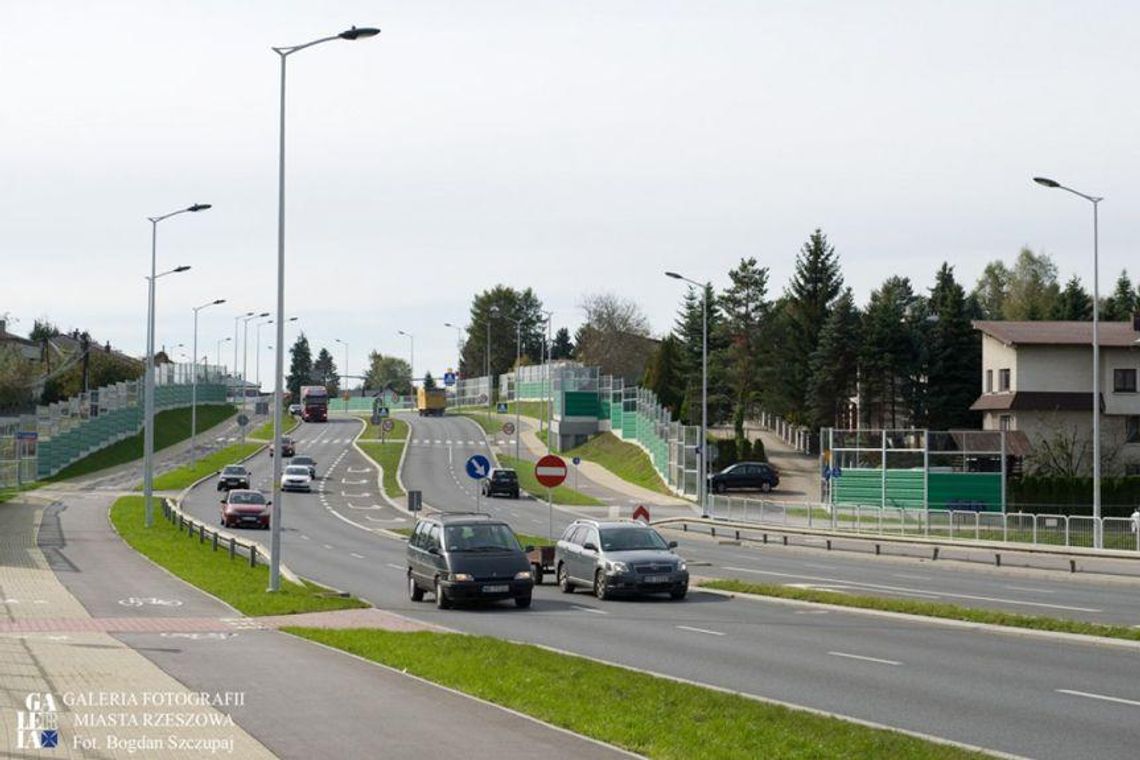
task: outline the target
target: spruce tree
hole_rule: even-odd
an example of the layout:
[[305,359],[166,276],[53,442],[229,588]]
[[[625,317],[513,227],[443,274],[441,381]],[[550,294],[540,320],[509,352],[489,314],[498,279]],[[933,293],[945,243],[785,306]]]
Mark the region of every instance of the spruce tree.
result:
[[979,395],[981,371],[981,334],[972,327],[968,305],[963,288],[954,278],[952,267],[944,262],[938,273],[929,298],[930,313],[933,320],[927,334],[927,376],[926,400],[927,418],[924,426],[937,430],[977,427],[978,413],[970,411],[969,407]]
[[678,339],[672,334],[668,334],[659,344],[646,370],[643,385],[655,393],[660,404],[670,410],[673,420],[678,419],[681,405],[684,395],[684,388],[681,367],[682,361]]
[[335,363],[331,354],[327,349],[322,347],[319,352],[316,360],[313,364],[312,375],[317,384],[324,385],[330,395],[336,395],[340,392],[339,377]]
[[905,422],[899,412],[908,395],[907,381],[919,360],[911,316],[911,309],[916,299],[908,278],[893,276],[886,280],[880,288],[873,292],[867,308],[863,315],[863,338],[860,357],[861,375],[861,412],[877,427],[896,428]]
[[783,411],[794,419],[804,419],[811,371],[810,361],[818,346],[820,334],[829,315],[831,305],[842,289],[843,281],[837,253],[820,229],[816,229],[797,255],[795,271],[788,288],[787,308],[788,326],[786,361],[778,375],[786,390],[783,395],[789,400],[789,408]]
[[1074,275],[1066,284],[1064,288],[1060,293],[1050,313],[1050,319],[1064,321],[1086,321],[1092,319],[1092,298],[1084,288],[1078,277]]
[[847,402],[856,392],[860,335],[860,316],[849,287],[836,301],[830,315],[821,332],[818,346],[811,358],[811,374],[807,397],[812,428],[836,426],[839,414]]
[[732,284],[719,298],[724,318],[723,331],[726,345],[724,353],[725,365],[725,379],[731,398],[733,419],[738,446],[742,445],[744,437],[743,423],[754,403],[758,388],[757,355],[763,324],[769,309],[767,298],[768,267],[758,267],[756,258],[742,259],[739,265],[728,273]]
[[1100,316],[1107,321],[1130,321],[1137,307],[1137,295],[1128,276],[1127,270],[1123,270],[1118,278],[1112,295],[1105,299]]
[[310,346],[307,338],[302,331],[290,349],[291,360],[289,373],[286,380],[287,386],[294,404],[300,401],[300,386],[312,383],[313,364]]

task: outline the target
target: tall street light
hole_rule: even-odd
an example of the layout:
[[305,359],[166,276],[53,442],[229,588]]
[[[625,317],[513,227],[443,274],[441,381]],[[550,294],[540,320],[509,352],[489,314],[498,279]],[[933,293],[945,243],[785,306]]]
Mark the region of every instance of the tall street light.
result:
[[[338,39],[351,41],[379,35],[380,30],[375,28],[359,28],[354,27],[336,35],[320,38],[300,45],[272,48],[280,57],[279,169],[278,205],[277,307],[276,312],[277,328],[275,358],[274,428],[274,451],[281,451],[284,358],[284,327],[285,317],[284,294],[285,272],[285,114],[286,92],[286,63],[289,55],[313,46]],[[283,511],[282,494],[280,487],[282,457],[276,455],[273,459],[273,492],[274,512],[271,522],[271,551],[269,591],[279,591],[280,579],[280,517]]]
[[[242,377],[242,402],[241,407],[243,415],[247,407],[248,389],[248,375],[247,371],[248,363],[248,325],[251,320],[262,318],[269,316],[269,311],[257,314],[251,314],[243,318],[243,337],[242,360],[243,364]],[[245,426],[241,425],[242,439],[243,443],[245,440]]]
[[459,381],[461,378],[460,368],[462,361],[462,351],[463,345],[462,334],[463,328],[450,322],[445,322],[443,326],[455,329],[457,333],[457,362],[455,368],[456,376],[456,386],[454,396],[457,407],[459,404]]
[[216,340],[216,366],[220,372],[221,365],[220,360],[220,352],[222,343],[232,341],[232,337],[227,336],[227,337]]
[[238,356],[240,341],[239,327],[241,320],[255,316],[255,312],[249,311],[235,316],[235,324],[233,340],[234,346],[234,355],[231,375],[233,379],[232,388],[233,402],[237,404],[237,376]]
[[1103,548],[1103,532],[1101,520],[1100,395],[1099,328],[1099,263],[1098,240],[1098,207],[1103,198],[1082,193],[1051,179],[1043,177],[1034,177],[1033,181],[1047,188],[1060,189],[1091,202],[1093,210],[1093,291],[1092,350],[1093,372],[1092,376],[1093,442],[1093,494],[1094,548]]
[[546,356],[547,373],[549,381],[549,397],[547,401],[547,453],[549,454],[553,452],[552,443],[553,435],[552,428],[554,393],[552,355],[552,325],[553,311],[545,311],[546,318],[547,334],[544,340],[544,352]]
[[516,360],[513,374],[515,387],[514,400],[516,408],[515,437],[515,460],[520,459],[520,443],[521,435],[519,431],[520,417],[521,415],[519,397],[519,373],[521,362],[521,325],[524,320],[508,317],[504,317],[508,321],[514,323],[516,327]]
[[[255,326],[256,342],[256,381],[260,390],[260,366],[261,362],[260,343],[260,326],[274,323],[275,319],[270,319],[265,322],[259,323]],[[286,322],[295,322],[299,318],[295,316],[289,318]],[[272,346],[268,346],[268,350],[272,350]]]
[[414,335],[399,329],[398,334],[409,338],[410,342],[410,370],[412,381],[413,392],[415,388],[415,379],[416,377],[414,367]]
[[[342,366],[342,372],[341,374],[344,380],[341,390],[343,394],[348,388],[349,375],[348,377],[348,364],[349,346],[348,342],[335,337],[334,342],[344,345],[344,363]],[[345,411],[348,412],[348,405],[346,400],[345,405]]]
[[152,225],[152,249],[150,275],[148,280],[147,354],[144,407],[144,482],[145,526],[150,527],[153,523],[153,512],[152,497],[153,493],[154,401],[155,370],[154,363],[155,317],[155,283],[158,278],[169,274],[188,270],[190,266],[181,266],[156,275],[157,226],[159,222],[183,213],[194,213],[209,209],[212,205],[195,203],[191,206],[162,215],[148,218]]
[[707,472],[707,351],[708,344],[707,327],[708,299],[708,286],[685,277],[675,272],[665,272],[668,277],[686,282],[701,289],[702,293],[702,405],[700,438],[698,452],[698,488],[697,493],[698,501],[703,517],[708,517],[706,502]]
[[191,438],[191,463],[192,467],[196,466],[196,418],[198,371],[198,313],[203,309],[224,303],[226,299],[217,299],[193,308],[193,362],[192,393]]

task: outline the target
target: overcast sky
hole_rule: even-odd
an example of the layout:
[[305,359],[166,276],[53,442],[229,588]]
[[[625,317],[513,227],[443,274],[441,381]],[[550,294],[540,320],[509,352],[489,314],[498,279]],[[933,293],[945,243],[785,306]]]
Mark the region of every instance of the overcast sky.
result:
[[[499,283],[534,288],[561,325],[576,327],[582,294],[608,289],[637,299],[659,333],[669,329],[683,291],[664,269],[724,286],[728,269],[747,255],[770,267],[776,294],[784,288],[797,250],[816,226],[828,233],[860,302],[889,274],[903,274],[925,289],[944,259],[970,287],[986,262],[1028,245],[1055,257],[1063,280],[1076,272],[1091,285],[1091,209],[1080,199],[1033,185],[1029,177],[1043,173],[1105,199],[1101,215],[1101,290],[1129,263],[1140,276],[1139,4],[1124,2],[765,2],[727,1],[303,2],[6,0],[0,4],[0,311],[20,320],[9,328],[24,335],[42,314],[63,328],[80,327],[131,352],[143,353],[151,217],[198,201],[215,204],[206,214],[180,216],[159,225],[158,267],[192,264],[192,271],[159,280],[158,344],[191,343],[192,306],[220,297],[229,302],[201,313],[199,354],[214,356],[217,339],[233,334],[235,313],[275,310],[278,59],[269,47],[300,43],[356,25],[383,28],[371,41],[328,43],[288,59],[287,308],[317,346],[329,346],[357,374],[369,349],[407,355],[406,331],[416,334],[416,369],[438,373],[454,363],[455,332],[444,321],[465,323],[473,293]],[[262,329],[262,381],[269,385],[271,328]]]

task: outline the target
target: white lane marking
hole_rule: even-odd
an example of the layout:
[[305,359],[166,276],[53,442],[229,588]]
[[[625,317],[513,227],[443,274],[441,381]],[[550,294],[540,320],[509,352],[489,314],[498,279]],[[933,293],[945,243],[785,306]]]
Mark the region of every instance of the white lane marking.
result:
[[334,547],[330,545],[326,544],[323,544],[323,548],[327,549],[328,550],[332,550]]
[[368,482],[367,480],[352,480],[352,481],[342,478],[340,483],[347,485],[359,485],[364,484]]
[[310,540],[310,538],[306,535],[301,534],[300,537],[303,540]]
[[1056,692],[1064,694],[1078,696],[1105,701],[1136,706],[1140,706],[1140,701],[1126,699],[1112,696],[1067,689],[1055,689]]
[[371,468],[366,467],[358,469],[356,468],[348,467],[347,470],[348,473],[363,473],[372,472]]
[[365,557],[364,556],[357,553],[350,553],[350,557],[351,556],[358,559],[365,559]]
[[926,595],[938,597],[948,597],[1045,608],[1084,612],[1102,612],[1102,609],[1051,604],[1039,602],[930,590],[925,590],[839,579],[814,577],[801,574],[767,571],[741,567],[723,566],[725,570],[791,578],[799,578],[857,589],[875,589],[910,594]]
[[903,573],[893,573],[891,577],[895,577],[912,580],[931,580],[930,577],[922,575]]
[[711,630],[682,625],[678,625],[674,627],[681,630],[717,636],[725,636],[725,633]]
[[451,440],[447,440],[444,444],[449,446],[452,445],[452,441]]
[[387,567],[403,571],[406,569],[404,566],[391,563],[386,563]]
[[594,608],[578,605],[571,605],[572,609],[590,613],[604,615],[608,614],[608,612]]
[[858,655],[834,651],[829,651],[827,654],[838,657],[889,665],[894,666],[899,666],[903,664],[902,662],[872,657]]
[[1011,590],[1028,592],[1032,593],[1053,594],[1054,590],[1038,589],[1008,585],[1004,588]]
[[340,495],[347,498],[369,498],[371,494],[367,493],[353,494],[346,493],[342,491]]
[[829,610],[798,610],[793,614],[806,615],[824,615],[829,614]]

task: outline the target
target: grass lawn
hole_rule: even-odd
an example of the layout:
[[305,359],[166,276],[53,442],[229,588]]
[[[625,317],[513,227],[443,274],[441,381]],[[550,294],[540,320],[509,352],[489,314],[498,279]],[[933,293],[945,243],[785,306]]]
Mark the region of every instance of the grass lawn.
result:
[[952,604],[915,600],[894,599],[810,589],[793,588],[775,584],[761,584],[729,579],[717,579],[701,582],[701,587],[740,593],[824,603],[856,608],[871,609],[1013,627],[1133,640],[1140,640],[1140,629],[1119,625],[1100,624],[1074,620],[1026,615],[995,610],[965,607]]
[[453,416],[461,416],[469,418],[475,422],[489,435],[498,435],[502,433],[502,424],[507,421],[505,417],[497,416],[493,414],[489,416],[481,412],[475,412],[465,411],[463,412],[448,412]]
[[725,760],[833,758],[888,758],[902,760],[980,758],[985,756],[891,732],[769,704],[739,696],[553,652],[532,645],[516,644],[489,637],[422,632],[400,633],[376,630],[335,630],[289,627],[286,632],[314,640],[502,705],[575,732],[654,758],[670,760]]
[[[142,429],[136,434],[95,452],[73,463],[47,480],[56,481],[72,478],[141,459],[143,455],[143,440],[144,434]],[[155,426],[154,447],[157,451],[189,438],[191,423],[191,408],[181,408],[158,412],[155,416]],[[198,405],[197,428],[199,432],[209,429],[235,414],[237,410],[233,405]]]
[[[265,441],[271,441],[273,438],[273,422],[272,419],[257,428],[248,435],[249,438]],[[283,431],[283,435],[286,435],[294,430],[300,423],[300,418],[284,413],[282,417]]]
[[[180,490],[187,487],[202,477],[216,472],[226,465],[234,464],[253,453],[265,444],[257,442],[236,443],[199,458],[196,466],[184,465],[154,477],[154,490]],[[138,485],[134,490],[141,490],[142,485]]]
[[653,466],[648,454],[636,445],[623,441],[610,432],[603,432],[578,447],[559,453],[565,458],[580,457],[584,460],[596,463],[626,481],[661,494],[672,495]]
[[395,424],[393,428],[389,433],[384,433],[379,425],[371,425],[371,416],[363,417],[365,424],[365,428],[359,439],[364,440],[380,440],[383,435],[387,441],[407,439],[409,431],[409,426],[407,422],[401,419],[393,417],[388,418]]
[[243,613],[251,616],[288,614],[364,607],[368,605],[356,599],[331,596],[327,590],[314,584],[297,585],[282,578],[280,590],[275,593],[267,593],[269,570],[263,563],[251,569],[246,558],[229,559],[227,551],[213,552],[211,542],[201,543],[196,538],[190,539],[164,518],[157,504],[155,525],[149,530],[144,527],[143,496],[124,496],[115,501],[111,509],[111,519],[116,530],[131,547],[189,583],[222,599]]
[[[538,482],[534,474],[534,463],[517,459],[500,453],[498,460],[505,467],[515,469],[518,475],[520,486],[536,498],[545,501],[547,497],[547,489]],[[554,503],[562,505],[589,506],[600,506],[605,504],[595,498],[574,490],[563,485],[553,489],[552,495]]]
[[369,457],[381,467],[383,476],[383,486],[388,497],[394,499],[405,495],[404,490],[400,488],[397,478],[397,473],[401,456],[406,444],[405,440],[398,440],[394,442],[381,443],[377,442],[358,442],[359,446],[365,453]]

